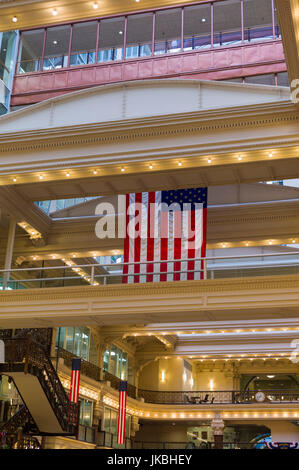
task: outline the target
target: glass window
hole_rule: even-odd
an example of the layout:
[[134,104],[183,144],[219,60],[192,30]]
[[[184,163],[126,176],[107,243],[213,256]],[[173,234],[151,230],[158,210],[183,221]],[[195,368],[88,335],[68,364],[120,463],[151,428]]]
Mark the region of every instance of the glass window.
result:
[[248,42],[252,42],[267,39],[273,39],[272,16],[272,11],[271,0],[244,0],[244,40]]
[[98,62],[103,62],[119,60],[123,60],[123,53],[124,33],[125,21],[123,17],[118,18],[112,18],[100,21],[99,49],[98,52]]
[[155,55],[178,52],[181,50],[181,9],[173,9],[169,10],[160,11],[156,13],[155,32]]
[[58,346],[87,361],[89,360],[90,332],[88,328],[84,327],[68,327],[66,328],[59,328],[57,332],[57,336],[56,343]]
[[245,77],[245,83],[257,84],[270,85],[274,86],[275,84],[275,75],[273,74],[264,74],[260,75]]
[[224,0],[226,1],[215,2],[213,7],[214,11],[214,46],[222,46],[240,44],[242,40],[241,21],[241,4],[240,0]]
[[211,8],[210,4],[206,5],[200,5],[188,7],[184,8],[184,50],[200,49],[210,47],[211,45]]
[[[104,430],[113,434],[117,434],[118,416],[118,411],[105,407],[104,410]],[[125,435],[126,437],[130,437],[130,432],[131,416],[127,414],[126,417],[126,424]]]
[[74,24],[73,28],[72,37],[71,51],[70,64],[71,66],[82,65],[90,64],[95,62],[95,57],[96,41],[98,21],[93,21],[95,22],[90,22]]
[[68,56],[71,25],[66,25],[64,26],[60,26],[48,28],[47,33],[44,59],[43,66],[43,70],[59,69],[63,67],[67,67],[68,63]]
[[80,399],[80,424],[86,426],[92,426],[93,412],[93,402],[85,399]]
[[152,39],[153,17],[153,13],[149,13],[145,14],[133,15],[128,17],[127,29],[126,52],[126,58],[132,58],[150,56],[152,52]]
[[0,33],[0,79],[2,79],[5,85],[10,88],[14,72],[14,62],[15,50],[17,34],[15,31],[10,31],[8,32]]
[[277,85],[280,86],[290,87],[289,82],[288,73],[286,72],[279,72],[281,73],[277,73]]
[[43,47],[44,33],[44,29],[38,29],[40,30],[27,31],[23,32],[21,36],[21,40],[19,58],[19,62],[18,73],[23,73],[39,71],[40,69]]
[[274,17],[275,33],[275,37],[277,38],[281,38],[281,33],[279,24],[278,20],[277,11],[275,7],[274,10]]

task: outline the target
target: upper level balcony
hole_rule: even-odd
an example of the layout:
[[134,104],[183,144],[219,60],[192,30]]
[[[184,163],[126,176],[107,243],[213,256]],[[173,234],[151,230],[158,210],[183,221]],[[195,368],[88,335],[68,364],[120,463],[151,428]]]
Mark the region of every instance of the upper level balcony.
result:
[[164,9],[37,29],[21,32],[17,67],[13,90],[12,105],[16,106],[38,102],[48,98],[79,89],[101,84],[153,78],[174,77],[188,78],[250,80],[246,77],[263,76],[259,79],[253,77],[253,81],[273,85],[287,85],[286,68],[281,39],[281,35],[272,0],[226,0],[214,2],[206,2],[179,8]]

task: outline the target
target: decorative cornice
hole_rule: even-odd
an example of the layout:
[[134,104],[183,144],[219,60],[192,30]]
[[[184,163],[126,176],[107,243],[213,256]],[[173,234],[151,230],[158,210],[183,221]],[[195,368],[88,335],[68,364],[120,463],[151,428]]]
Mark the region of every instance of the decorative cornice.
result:
[[196,134],[225,130],[261,127],[272,125],[281,125],[282,123],[299,122],[299,114],[291,100],[268,104],[252,105],[235,108],[227,108],[188,113],[182,113],[170,116],[163,116],[135,119],[129,119],[122,121],[67,127],[59,128],[11,133],[0,134],[0,153],[25,152],[41,150],[58,149],[78,145],[94,145],[112,143],[120,143],[145,139]]

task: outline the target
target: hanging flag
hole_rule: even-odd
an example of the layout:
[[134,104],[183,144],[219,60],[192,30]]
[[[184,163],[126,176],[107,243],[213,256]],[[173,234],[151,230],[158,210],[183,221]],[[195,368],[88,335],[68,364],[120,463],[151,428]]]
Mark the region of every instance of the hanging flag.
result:
[[127,381],[121,381],[120,383],[119,394],[119,408],[118,419],[117,440],[117,444],[124,444],[125,440],[126,415],[127,390]]
[[126,195],[126,234],[124,246],[124,263],[148,262],[146,264],[124,265],[123,270],[123,283],[159,282],[167,281],[203,279],[203,261],[194,259],[204,258],[206,254],[207,187],[202,188],[195,188],[130,194]]
[[72,369],[71,378],[70,397],[70,401],[74,403],[78,403],[79,399],[79,393],[80,379],[81,359],[77,358],[76,359],[72,359]]

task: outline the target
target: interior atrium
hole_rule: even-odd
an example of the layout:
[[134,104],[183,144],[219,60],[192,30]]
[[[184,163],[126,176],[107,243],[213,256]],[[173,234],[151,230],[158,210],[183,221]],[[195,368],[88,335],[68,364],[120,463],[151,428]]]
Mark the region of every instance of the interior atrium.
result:
[[[0,242],[0,448],[39,449],[262,449],[274,443],[299,444],[299,129],[299,0],[64,0],[0,0]],[[132,247],[122,231],[130,224],[126,205],[131,197],[164,197],[191,194],[203,187],[201,248],[191,250],[174,244],[162,258],[163,237],[157,247],[150,235],[147,259],[141,257],[145,245],[135,243],[133,257],[128,257]],[[122,382],[128,382],[124,443],[118,443],[119,390]],[[82,360],[78,404],[69,400],[73,358]]]

